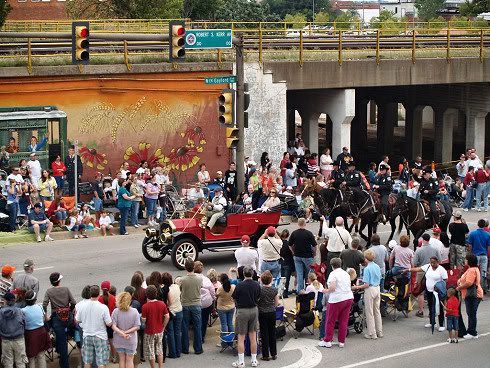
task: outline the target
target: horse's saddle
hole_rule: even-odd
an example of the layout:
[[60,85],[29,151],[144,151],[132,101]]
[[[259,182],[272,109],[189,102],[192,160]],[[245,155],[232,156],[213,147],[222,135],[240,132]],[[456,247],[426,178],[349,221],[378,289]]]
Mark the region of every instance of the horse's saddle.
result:
[[[444,205],[438,200],[436,202],[437,215],[440,216],[444,215],[446,213]],[[423,206],[426,213],[431,213],[431,211],[429,201],[422,199],[421,202]]]

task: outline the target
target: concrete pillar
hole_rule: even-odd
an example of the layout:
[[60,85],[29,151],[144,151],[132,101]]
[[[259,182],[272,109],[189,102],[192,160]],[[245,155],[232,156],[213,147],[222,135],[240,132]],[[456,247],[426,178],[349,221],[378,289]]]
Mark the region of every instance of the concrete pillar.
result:
[[356,99],[355,116],[351,124],[351,152],[354,157],[356,157],[356,161],[362,161],[357,158],[364,157],[367,151],[367,146],[368,142],[367,135],[368,106],[369,101]]
[[346,147],[351,148],[351,123],[355,115],[355,89],[346,89],[344,90],[336,90],[328,102],[328,109],[326,109],[332,121],[332,154],[335,158],[342,150],[342,147]]
[[475,148],[479,156],[483,157],[484,153],[485,143],[485,119],[488,112],[479,112],[467,111],[466,114],[467,121],[466,122],[466,148]]
[[395,102],[389,102],[378,105],[378,114],[377,137],[377,143],[378,141],[377,149],[378,155],[381,156],[385,154],[391,155],[393,151],[394,128],[397,122],[398,118],[398,104]]
[[371,124],[376,124],[376,104],[375,100],[370,100],[368,106],[367,105],[368,115],[368,123]]
[[415,159],[416,156],[422,156],[422,137],[423,139],[422,124],[423,106],[417,106],[405,105],[406,112],[405,131],[405,152],[407,159]]
[[457,126],[458,118],[458,110],[453,108],[448,109],[435,109],[434,112],[435,136],[434,145],[434,160],[437,162],[448,162],[452,160],[453,142],[453,135],[454,127]]
[[296,110],[292,109],[291,109],[287,111],[287,138],[288,142],[290,141],[294,141],[295,137],[296,126],[295,117]]
[[319,126],[318,121],[320,113],[308,111],[309,110],[301,110],[300,113],[302,120],[302,134],[305,144],[312,153],[318,153],[318,136]]

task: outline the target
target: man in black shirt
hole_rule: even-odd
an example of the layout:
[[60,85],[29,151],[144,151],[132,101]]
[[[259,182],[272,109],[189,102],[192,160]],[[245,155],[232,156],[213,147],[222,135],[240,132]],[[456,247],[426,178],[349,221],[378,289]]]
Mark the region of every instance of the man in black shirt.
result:
[[[69,195],[72,196],[75,194],[75,185],[77,185],[83,174],[83,166],[79,155],[75,155],[75,150],[73,145],[68,150],[68,154],[65,159],[66,176],[68,183]],[[75,178],[75,159],[77,163],[77,178]],[[78,197],[80,197],[80,191],[77,192]]]
[[230,162],[230,168],[225,173],[225,189],[226,197],[233,202],[235,202],[237,197],[237,176],[236,165],[233,161],[231,164]]
[[289,241],[289,245],[293,254],[294,263],[297,276],[297,294],[299,295],[300,291],[305,288],[305,281],[310,271],[310,266],[313,264],[317,246],[315,238],[312,232],[306,229],[306,220],[303,218],[299,218],[298,223],[299,229],[292,232]]
[[353,160],[353,158],[349,151],[347,147],[343,147],[342,152],[337,156],[337,160],[339,163],[340,169],[344,171],[347,169],[348,165],[349,162]]
[[252,279],[253,271],[251,267],[246,266],[243,270],[244,280],[237,285],[232,295],[235,300],[236,308],[235,331],[238,335],[238,360],[231,365],[234,367],[241,368],[245,367],[244,358],[244,343],[247,333],[250,341],[252,367],[257,367],[257,339],[256,335],[258,319],[258,312],[257,305],[260,294],[260,284]]
[[461,269],[464,265],[465,258],[466,254],[466,237],[469,232],[469,228],[462,218],[462,214],[459,210],[454,212],[453,216],[454,220],[449,226],[448,230],[451,235],[451,240],[449,256],[450,264],[451,268],[456,268]]

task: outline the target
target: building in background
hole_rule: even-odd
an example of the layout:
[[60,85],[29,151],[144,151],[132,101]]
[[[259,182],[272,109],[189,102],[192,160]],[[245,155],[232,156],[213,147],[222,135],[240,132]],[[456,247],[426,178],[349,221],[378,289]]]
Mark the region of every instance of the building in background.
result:
[[12,10],[9,14],[7,20],[15,21],[16,20],[63,20],[68,19],[66,11],[66,0],[9,0]]
[[387,10],[393,13],[397,18],[401,18],[406,17],[410,20],[414,19],[416,16],[416,10],[414,1],[410,0],[379,0],[380,11]]
[[365,24],[369,23],[373,17],[379,17],[380,5],[377,1],[351,1],[339,0],[332,2],[333,10],[339,10],[345,12],[352,10],[356,11],[359,17],[362,21]]

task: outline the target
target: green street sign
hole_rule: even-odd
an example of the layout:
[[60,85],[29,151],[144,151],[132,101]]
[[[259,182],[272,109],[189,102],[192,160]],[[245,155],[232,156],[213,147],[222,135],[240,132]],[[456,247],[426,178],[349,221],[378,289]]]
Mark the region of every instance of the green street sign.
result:
[[232,29],[214,29],[210,30],[204,29],[187,29],[185,39],[185,47],[188,49],[205,49],[228,48],[232,48]]
[[236,83],[237,81],[237,77],[233,75],[229,76],[217,77],[211,77],[205,78],[205,84],[225,84]]

